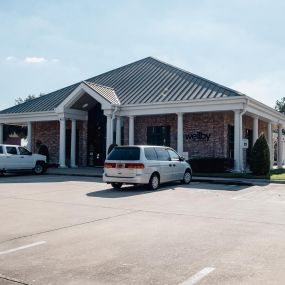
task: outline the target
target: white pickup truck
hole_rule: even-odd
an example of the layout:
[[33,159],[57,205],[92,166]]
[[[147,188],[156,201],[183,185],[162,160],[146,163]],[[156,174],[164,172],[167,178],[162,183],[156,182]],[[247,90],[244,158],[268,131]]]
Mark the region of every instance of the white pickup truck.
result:
[[0,174],[3,174],[5,172],[15,172],[31,170],[38,175],[44,173],[46,169],[46,156],[38,154],[33,154],[28,150],[22,146],[14,145],[8,145],[0,144]]

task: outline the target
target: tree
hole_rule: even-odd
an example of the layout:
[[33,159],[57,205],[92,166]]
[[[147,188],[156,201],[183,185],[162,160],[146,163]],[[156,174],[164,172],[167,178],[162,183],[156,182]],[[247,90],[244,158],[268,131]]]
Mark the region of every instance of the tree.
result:
[[46,94],[42,93],[41,93],[38,95],[30,94],[25,98],[24,99],[20,97],[19,96],[16,100],[15,98],[15,105],[17,105],[30,101],[34,99],[42,96]]
[[270,153],[268,145],[265,137],[263,133],[256,141],[253,147],[251,157],[250,164],[250,168],[254,175],[266,175],[269,173],[270,169]]
[[275,109],[280,112],[284,114],[285,114],[285,97],[281,98],[281,99],[276,101]]

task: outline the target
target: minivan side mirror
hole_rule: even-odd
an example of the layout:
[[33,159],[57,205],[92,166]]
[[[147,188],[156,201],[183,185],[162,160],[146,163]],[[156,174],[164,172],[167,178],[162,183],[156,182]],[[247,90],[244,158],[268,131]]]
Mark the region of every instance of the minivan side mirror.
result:
[[184,161],[186,159],[184,157],[180,156],[179,159],[179,161]]

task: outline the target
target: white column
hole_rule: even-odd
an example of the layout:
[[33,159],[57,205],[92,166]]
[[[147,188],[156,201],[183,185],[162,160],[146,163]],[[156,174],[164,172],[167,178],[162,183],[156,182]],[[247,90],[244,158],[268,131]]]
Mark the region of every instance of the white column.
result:
[[116,143],[117,145],[121,145],[121,120],[120,116],[117,116],[116,121]]
[[180,156],[184,155],[183,154],[183,113],[177,113],[177,151]]
[[277,162],[278,168],[282,168],[283,156],[283,148],[282,131],[282,126],[280,125],[278,125],[278,147]]
[[240,172],[240,112],[239,110],[235,110],[234,113],[234,169],[236,172]]
[[112,132],[113,134],[112,125],[112,119],[110,114],[106,115],[107,116],[107,120],[106,137],[106,156],[108,153],[109,146],[112,144]]
[[270,153],[270,169],[272,169],[273,165],[273,150],[272,135],[272,123],[270,122],[269,121],[268,126],[267,141]]
[[59,158],[59,163],[61,168],[66,168],[66,161],[65,163],[66,157],[66,122],[65,118],[61,118],[60,121],[60,133]]
[[253,146],[258,138],[258,117],[256,116],[257,117],[253,117]]
[[76,121],[77,120],[73,119],[71,121],[71,167],[76,168],[74,167],[78,167],[76,165]]
[[239,145],[240,151],[239,149],[240,153],[240,170],[242,173],[245,169],[244,168],[244,161],[243,156],[244,152],[243,143],[243,116],[241,112],[240,114],[240,147]]
[[129,116],[129,145],[134,145],[134,116]]
[[31,151],[32,151],[32,123],[30,122],[28,122],[27,127],[27,149]]
[[3,144],[3,124],[0,124],[0,144]]

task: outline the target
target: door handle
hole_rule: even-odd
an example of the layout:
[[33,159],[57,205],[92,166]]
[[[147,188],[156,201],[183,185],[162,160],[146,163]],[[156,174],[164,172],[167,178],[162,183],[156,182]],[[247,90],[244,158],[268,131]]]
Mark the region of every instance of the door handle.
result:
[[177,164],[173,164],[173,167],[177,166],[175,165]]
[[170,167],[173,165],[169,164],[169,168]]

